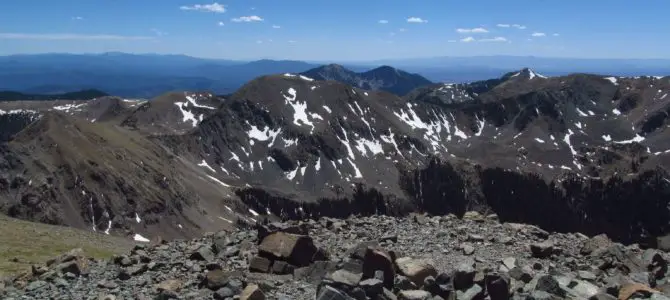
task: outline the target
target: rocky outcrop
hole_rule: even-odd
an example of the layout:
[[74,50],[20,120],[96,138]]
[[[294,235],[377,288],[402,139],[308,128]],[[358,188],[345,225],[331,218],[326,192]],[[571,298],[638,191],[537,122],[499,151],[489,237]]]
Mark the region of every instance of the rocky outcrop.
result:
[[[626,246],[612,241],[605,235],[590,237],[577,233],[558,233],[546,231],[532,225],[499,222],[496,215],[483,215],[469,210],[461,220],[452,215],[434,217],[418,214],[403,218],[377,216],[342,219],[323,218],[311,220],[269,224],[252,229],[235,229],[211,233],[194,240],[158,241],[138,244],[131,252],[104,260],[87,259],[81,250],[74,250],[43,265],[34,265],[24,273],[6,279],[0,286],[0,297],[4,299],[69,299],[106,297],[110,299],[292,299],[493,299],[666,299],[670,293],[668,266],[670,254],[653,248],[642,249],[637,245]],[[312,252],[316,247],[319,252],[330,254],[299,262],[292,260],[290,253]]]

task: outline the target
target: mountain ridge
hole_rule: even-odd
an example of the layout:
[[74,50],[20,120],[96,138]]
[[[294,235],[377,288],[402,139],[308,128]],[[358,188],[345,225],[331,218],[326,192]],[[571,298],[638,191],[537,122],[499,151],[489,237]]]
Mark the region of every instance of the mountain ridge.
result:
[[[7,116],[19,116],[18,109],[35,111],[30,115],[39,120],[56,112],[60,134],[44,136],[51,130],[29,129],[35,121],[27,120],[7,144],[5,159],[0,165],[8,174],[0,182],[0,198],[13,204],[3,209],[25,219],[40,220],[39,214],[30,214],[32,201],[18,202],[8,195],[21,195],[57,212],[60,198],[34,192],[26,182],[52,177],[56,167],[50,161],[63,159],[47,145],[69,143],[70,136],[98,151],[123,154],[134,163],[117,167],[116,156],[79,153],[62,150],[72,169],[87,172],[92,161],[97,173],[134,174],[128,180],[144,190],[160,188],[161,176],[175,183],[185,198],[174,203],[169,189],[137,202],[142,220],[146,214],[157,224],[140,228],[132,220],[135,207],[121,201],[132,189],[108,190],[120,183],[94,180],[84,173],[80,175],[88,193],[116,195],[114,199],[98,197],[98,206],[106,208],[113,217],[112,235],[128,229],[149,237],[190,235],[216,224],[253,224],[265,219],[274,220],[380,214],[403,215],[418,211],[434,214],[463,214],[469,210],[495,211],[503,221],[532,223],[554,231],[579,231],[590,235],[605,232],[616,240],[635,242],[669,233],[667,202],[670,143],[666,131],[670,77],[645,77],[633,78],[578,74],[550,78],[527,68],[490,80],[468,84],[439,84],[424,86],[402,97],[383,91],[370,91],[335,81],[321,81],[299,74],[287,73],[258,77],[223,99],[205,91],[170,93],[150,102],[99,99],[94,102],[33,101],[0,103]],[[90,223],[90,213],[83,207],[71,211],[72,227]],[[166,208],[179,204],[189,214],[168,215]],[[117,112],[113,118],[97,122],[98,115],[106,115],[106,106]],[[149,177],[139,177],[143,174],[140,161],[153,166]],[[55,190],[69,198],[80,191]],[[41,165],[30,159],[29,153],[43,157]],[[95,219],[106,221],[103,210],[99,210]],[[158,178],[155,186],[145,178]]]
[[336,64],[329,64],[300,73],[302,75],[318,80],[332,80],[345,83],[360,88],[368,90],[382,90],[403,96],[418,87],[432,84],[432,82],[418,74],[413,74],[385,65],[363,72],[358,73],[347,69],[343,66]]

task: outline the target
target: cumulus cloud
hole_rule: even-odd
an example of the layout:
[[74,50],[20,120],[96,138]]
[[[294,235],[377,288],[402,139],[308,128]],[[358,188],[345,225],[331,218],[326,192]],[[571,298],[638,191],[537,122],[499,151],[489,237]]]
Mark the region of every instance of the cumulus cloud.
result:
[[236,18],[231,19],[232,22],[259,22],[264,20],[264,19],[256,15],[251,15],[253,16],[243,16]]
[[523,25],[516,24],[514,24],[512,25],[511,26],[518,29],[526,29],[527,27]]
[[480,39],[479,42],[507,42],[508,40],[504,37],[493,37],[495,38],[490,38]]
[[387,20],[379,20],[378,23],[381,24],[387,24],[390,22]]
[[76,17],[72,17],[72,20],[83,20],[83,17],[79,16],[74,16]]
[[545,37],[546,35],[545,33],[541,32],[535,32],[530,36],[537,37]]
[[409,17],[406,21],[409,23],[427,23],[428,21],[429,20],[425,20],[419,17]]
[[279,29],[282,27],[278,25],[273,25],[272,28],[275,29]]
[[473,37],[469,36],[470,37],[466,37],[460,40],[462,42],[463,42],[467,43],[476,41]]
[[509,24],[498,24],[495,26],[503,28],[508,28],[512,26]]
[[484,28],[479,27],[477,28],[459,28],[455,30],[459,33],[488,33],[488,30]]
[[553,36],[558,36],[561,34],[557,33],[554,33]]
[[221,21],[220,20],[217,24],[219,25],[217,26],[225,26],[225,23]]
[[223,13],[226,11],[225,6],[216,2],[215,3],[209,4],[197,4],[190,6],[181,6],[180,8],[181,10],[194,11],[208,12],[219,13]]
[[405,32],[408,30],[404,28],[401,28],[397,31],[401,32]]
[[120,35],[98,34],[83,34],[61,33],[43,34],[21,33],[0,33],[0,39],[13,39],[36,40],[147,40],[154,39],[153,37],[141,36],[126,36]]

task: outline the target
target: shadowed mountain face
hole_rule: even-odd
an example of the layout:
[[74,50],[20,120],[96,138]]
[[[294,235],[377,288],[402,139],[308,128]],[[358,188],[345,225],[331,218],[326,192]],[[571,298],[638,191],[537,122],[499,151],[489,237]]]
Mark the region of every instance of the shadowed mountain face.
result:
[[[83,112],[40,112],[34,121],[5,146],[5,184],[0,183],[4,211],[28,219],[44,221],[35,206],[56,216],[68,197],[81,191],[74,188],[52,191],[49,183],[64,177],[56,171],[66,168],[70,177],[79,178],[84,186],[96,186],[95,195],[107,214],[125,218],[112,219],[112,227],[152,235],[185,235],[222,222],[254,222],[263,218],[292,218],[381,214],[402,215],[416,210],[433,214],[462,213],[471,209],[497,212],[503,221],[524,221],[559,231],[579,231],[590,234],[605,232],[618,240],[637,241],[670,232],[670,193],[668,121],[670,77],[613,77],[581,74],[548,78],[529,69],[509,73],[500,78],[466,84],[433,84],[415,89],[403,97],[381,90],[368,90],[333,80],[330,75],[353,79],[357,74],[329,65],[325,82],[304,74],[267,75],[251,81],[224,100],[206,93],[171,93],[143,104],[127,107],[104,122],[91,122],[90,103],[76,104]],[[46,221],[68,220],[65,224],[82,227],[92,219],[86,211],[86,196],[68,208],[68,218],[48,217]],[[150,211],[157,225],[142,227],[131,217],[140,207],[140,219]],[[38,192],[27,193],[31,178],[47,186]],[[380,68],[372,77],[399,71]],[[112,152],[108,155],[90,155],[95,148]],[[87,148],[60,149],[74,142]],[[27,153],[38,153],[42,159],[32,160]],[[8,116],[9,107],[3,102],[0,107]],[[92,166],[102,175],[90,176]],[[162,179],[170,182],[164,189]]]
[[331,64],[309,70],[305,72],[301,73],[301,75],[317,80],[329,80],[336,81],[367,90],[381,90],[402,96],[406,94],[415,88],[432,84],[429,80],[417,74],[413,74],[387,66],[380,67],[361,73],[357,73],[347,69],[340,65],[335,64]]

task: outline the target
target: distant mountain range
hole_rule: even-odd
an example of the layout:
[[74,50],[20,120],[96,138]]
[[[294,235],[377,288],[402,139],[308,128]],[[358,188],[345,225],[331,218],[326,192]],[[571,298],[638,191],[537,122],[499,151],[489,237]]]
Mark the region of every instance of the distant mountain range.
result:
[[331,64],[312,69],[302,73],[303,75],[316,80],[331,80],[340,82],[354,86],[362,89],[371,90],[383,90],[398,95],[402,96],[418,87],[432,84],[432,82],[421,75],[413,74],[387,66],[382,66],[365,72],[357,73],[337,64]]
[[[333,62],[316,61],[272,60],[242,61],[198,58],[181,55],[136,54],[112,52],[99,54],[46,54],[1,56],[0,61],[0,90],[10,90],[33,94],[48,94],[63,93],[87,89],[98,89],[117,96],[150,98],[170,91],[183,90],[208,90],[218,94],[230,94],[250,80],[262,75],[286,73],[301,73]],[[461,83],[496,78],[512,70],[517,70],[527,66],[551,76],[580,72],[627,76],[635,76],[647,74],[658,75],[670,75],[670,60],[597,59],[546,58],[506,56],[485,56],[479,57],[447,57],[359,62],[336,62],[344,67],[355,72],[365,73],[381,65],[392,66],[410,73],[416,73],[433,82]],[[408,92],[408,87],[402,87],[399,91]]]

